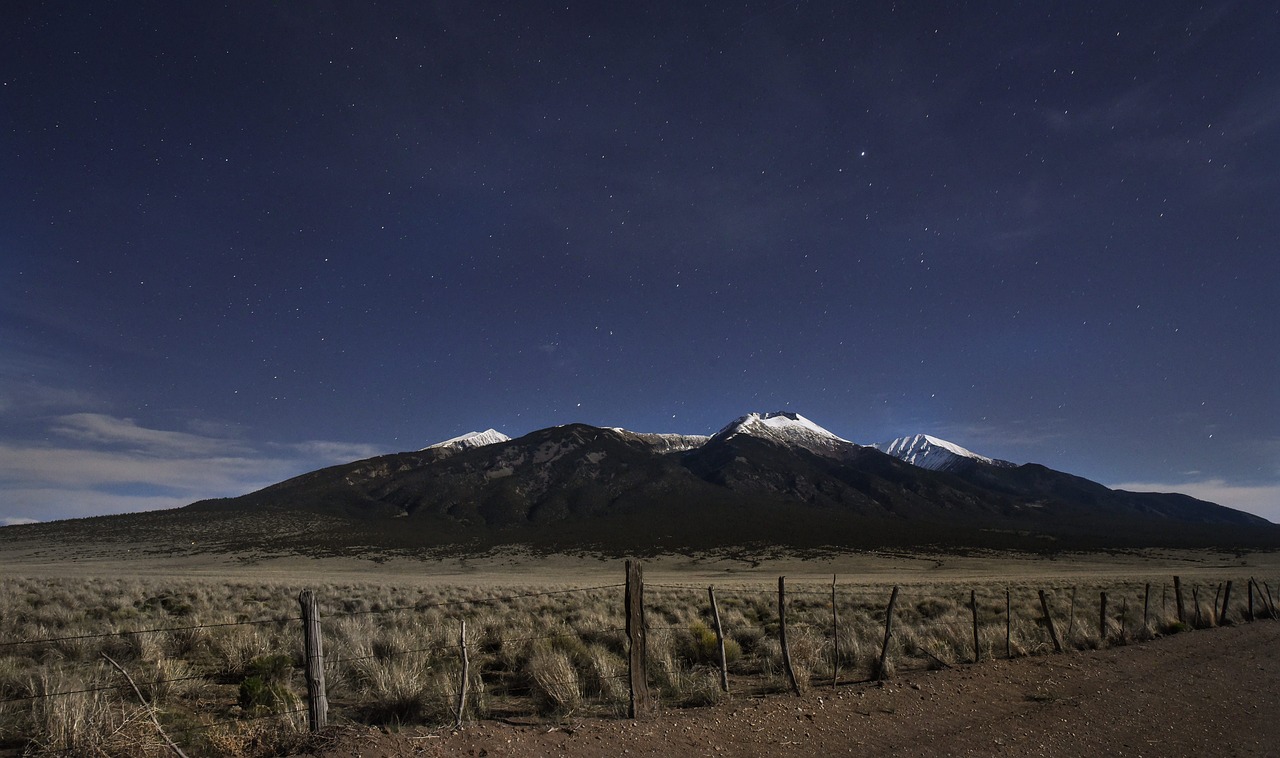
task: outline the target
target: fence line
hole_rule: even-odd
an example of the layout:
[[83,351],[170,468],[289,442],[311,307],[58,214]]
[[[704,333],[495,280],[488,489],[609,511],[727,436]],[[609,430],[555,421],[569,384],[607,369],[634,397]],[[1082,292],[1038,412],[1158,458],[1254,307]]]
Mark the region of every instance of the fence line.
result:
[[[892,643],[909,655],[926,656],[942,666],[951,665],[916,640],[908,640],[892,630],[893,616],[911,613],[931,625],[949,631],[955,639],[950,642],[957,652],[969,621],[964,611],[971,611],[973,662],[983,658],[984,639],[988,650],[996,649],[992,631],[998,623],[1004,633],[1007,656],[1013,655],[1010,645],[1014,616],[1009,600],[1012,590],[994,590],[987,581],[983,590],[961,588],[958,584],[944,592],[935,587],[900,593],[907,610],[893,610],[900,588],[895,586],[888,608],[884,608],[885,594],[862,584],[840,588],[833,576],[830,587],[822,590],[792,589],[786,596],[823,597],[823,603],[793,603],[789,610],[784,601],[782,578],[778,583],[776,612],[771,614],[773,590],[764,586],[758,588],[738,586],[721,589],[719,597],[729,605],[741,605],[741,598],[749,602],[754,621],[739,614],[738,628],[745,622],[779,626],[781,655],[796,693],[801,690],[792,671],[785,629],[830,632],[821,644],[833,646],[832,685],[836,685],[840,669],[840,635],[866,619],[841,618],[833,611],[852,606],[883,622],[885,629],[883,648],[872,676],[889,676],[886,667]],[[1134,636],[1153,635],[1151,621],[1151,582],[1121,582],[1111,585],[1094,584],[1090,587],[1106,586],[1111,592],[1109,605],[1107,590],[1101,590],[1100,605],[1091,609],[1089,600],[1075,606],[1076,586],[1059,585],[1040,590],[1045,617],[1022,620],[1045,625],[1057,648],[1075,648],[1080,641],[1092,645],[1094,631],[1099,644],[1125,643]],[[646,622],[634,627],[629,610],[618,614],[629,617],[626,627],[570,628],[560,632],[518,637],[503,637],[486,634],[468,641],[464,636],[456,642],[441,642],[424,647],[386,650],[358,656],[331,655],[332,661],[347,664],[364,661],[461,650],[466,671],[465,651],[493,652],[489,646],[626,633],[623,642],[634,651],[645,633],[687,632],[706,635],[708,627],[703,622],[662,624]],[[1238,595],[1232,597],[1230,580],[1218,585],[1219,594],[1211,602],[1203,611],[1198,584],[1189,584],[1199,626],[1217,626],[1240,621],[1251,621],[1276,614],[1267,586],[1250,578],[1247,586],[1248,604],[1246,612]],[[533,598],[582,594],[628,588],[628,597],[643,590],[637,563],[635,585],[625,583],[461,599],[356,611],[331,610],[324,616],[327,620],[412,611],[425,612],[442,608],[480,606],[507,603]],[[295,621],[305,621],[304,617],[280,616],[271,618],[36,638],[0,642],[0,650],[12,650],[22,646],[53,645],[64,642],[224,628],[269,625],[283,627]],[[646,691],[650,669],[679,675],[682,670],[676,661],[649,659],[641,654],[638,669],[634,654],[624,673],[593,672],[591,681],[631,680],[633,708],[637,708],[637,678]],[[122,683],[55,692],[35,693],[0,699],[0,706],[49,698],[120,690],[129,686]],[[288,717],[308,712],[308,707],[289,711],[273,711],[260,715],[215,719],[212,723],[174,732],[179,735],[205,731],[225,723],[244,723],[263,719]],[[1072,600],[1068,630],[1061,646],[1053,629],[1053,614],[1063,614],[1064,608],[1051,608],[1049,593],[1056,597],[1059,605],[1069,590]],[[150,689],[167,684],[214,678],[218,672],[206,672],[143,682]],[[704,593],[707,586],[655,583],[647,585],[650,589],[680,593]],[[938,615],[962,611],[958,617],[945,622],[921,606],[934,598],[953,607],[940,606]],[[1156,626],[1167,626],[1171,623],[1164,601],[1167,585],[1161,584],[1161,608]],[[545,680],[580,689],[583,681],[576,675],[570,679],[550,677]],[[1132,617],[1137,613],[1127,606],[1129,599],[1142,599],[1143,606],[1140,626]],[[828,609],[832,611],[830,623],[806,619],[807,615]],[[705,600],[693,602],[699,615],[709,615],[714,610]],[[725,638],[720,638],[719,671],[726,672]],[[660,593],[646,604],[667,606],[671,601]],[[1179,577],[1173,577],[1180,612],[1183,598]],[[1030,644],[1036,650],[1047,643],[1026,638],[1019,641],[1019,646]],[[1096,626],[1087,621],[1076,628],[1076,619],[1083,614],[1086,620],[1096,611]],[[459,724],[465,712],[465,687],[457,710]],[[1031,583],[1021,582],[1020,594],[1032,592]],[[1254,611],[1255,592],[1261,604],[1261,614]],[[322,655],[315,664],[323,670],[324,659]],[[762,669],[760,676],[767,678],[773,675]],[[728,691],[728,678],[724,678],[723,690]],[[317,633],[320,628],[318,617],[315,621]],[[643,604],[638,617],[643,620]],[[721,635],[717,618],[717,638]],[[324,697],[322,677],[320,697]],[[668,609],[673,619],[679,616]],[[648,700],[647,692],[639,699]]]
[[281,617],[269,619],[263,619],[235,622],[218,622],[207,624],[134,630],[122,630],[110,632],[75,635],[47,638],[39,638],[0,642],[0,648],[5,648],[31,644],[46,644],[59,642],[127,636],[204,629],[273,624],[281,625],[294,621],[302,621],[301,617]]

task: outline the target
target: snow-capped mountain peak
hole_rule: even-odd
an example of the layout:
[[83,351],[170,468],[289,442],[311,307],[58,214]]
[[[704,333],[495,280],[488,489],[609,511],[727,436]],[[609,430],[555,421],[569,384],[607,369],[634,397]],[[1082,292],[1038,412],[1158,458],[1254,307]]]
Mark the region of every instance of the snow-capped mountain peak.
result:
[[975,453],[954,443],[925,434],[917,434],[873,445],[877,449],[906,462],[926,469],[942,471],[952,470],[971,460],[990,465],[1008,467],[1014,465],[1009,462],[991,458]]
[[845,452],[857,445],[841,438],[797,413],[780,411],[771,413],[751,413],[736,420],[718,432],[713,439],[727,440],[738,435],[747,435],[787,446],[798,446],[823,455],[831,455]]
[[510,437],[491,428],[481,432],[472,432],[427,446],[424,450],[445,448],[457,451],[509,441]]

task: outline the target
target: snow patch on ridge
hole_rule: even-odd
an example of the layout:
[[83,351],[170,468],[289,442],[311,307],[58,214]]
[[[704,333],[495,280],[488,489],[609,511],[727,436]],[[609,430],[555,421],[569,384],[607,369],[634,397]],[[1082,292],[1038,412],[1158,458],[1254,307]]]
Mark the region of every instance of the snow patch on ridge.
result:
[[888,442],[872,445],[877,449],[906,462],[922,468],[940,471],[952,470],[961,465],[967,460],[1003,467],[1010,467],[1014,465],[1008,462],[983,456],[951,442],[925,434],[918,434],[913,436],[901,437]]
[[509,441],[510,437],[491,428],[483,432],[472,432],[430,445],[422,450],[439,449],[443,448],[458,451]]
[[700,447],[711,438],[705,435],[691,435],[672,433],[648,433],[634,432],[618,427],[610,427],[612,431],[639,439],[657,452],[662,453],[682,452]]

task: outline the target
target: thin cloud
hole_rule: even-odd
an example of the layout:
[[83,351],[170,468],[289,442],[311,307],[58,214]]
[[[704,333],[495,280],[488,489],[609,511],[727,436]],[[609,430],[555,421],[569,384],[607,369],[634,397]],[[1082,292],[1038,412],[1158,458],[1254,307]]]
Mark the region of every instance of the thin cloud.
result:
[[386,453],[386,449],[368,444],[313,440],[285,446],[306,458],[335,463],[343,463],[372,457]]
[[17,523],[180,507],[207,498],[238,496],[316,468],[373,456],[383,451],[369,444],[319,440],[254,445],[240,439],[145,427],[133,420],[95,413],[75,413],[57,417],[48,429],[62,442],[0,441],[0,523]]
[[140,426],[133,420],[95,413],[78,413],[61,416],[50,431],[77,441],[96,445],[119,446],[163,456],[216,455],[251,452],[250,448],[237,441],[182,432],[151,429]]

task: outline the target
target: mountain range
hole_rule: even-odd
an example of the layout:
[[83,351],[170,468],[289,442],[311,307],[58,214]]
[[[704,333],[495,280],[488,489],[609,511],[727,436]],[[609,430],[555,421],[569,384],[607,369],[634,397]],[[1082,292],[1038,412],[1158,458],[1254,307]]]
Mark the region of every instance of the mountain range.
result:
[[210,549],[251,547],[266,551],[355,552],[452,547],[460,550],[513,543],[543,548],[628,552],[700,550],[748,545],[778,545],[802,548],[860,548],[918,546],[1048,549],[1144,546],[1273,546],[1279,544],[1277,527],[1256,516],[1179,494],[1125,492],[1037,464],[1016,464],[981,455],[936,437],[918,434],[870,446],[847,441],[796,413],[745,414],[713,435],[654,434],[576,424],[546,428],[512,439],[494,429],[463,435],[419,450],[375,457],[314,471],[240,497],[203,501],[177,510],[89,519],[99,540],[111,534],[197,534]]

